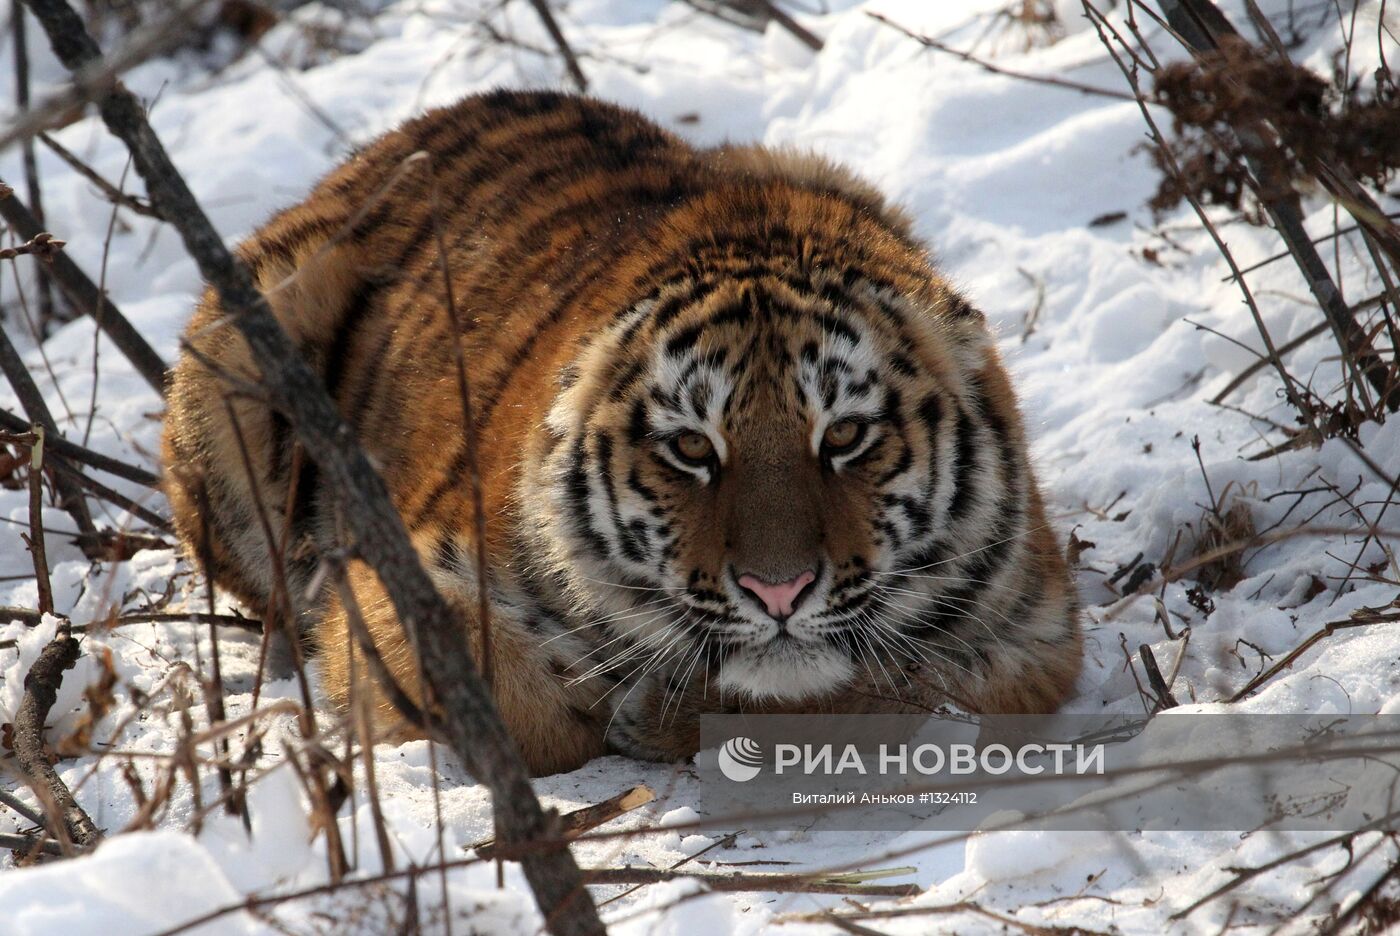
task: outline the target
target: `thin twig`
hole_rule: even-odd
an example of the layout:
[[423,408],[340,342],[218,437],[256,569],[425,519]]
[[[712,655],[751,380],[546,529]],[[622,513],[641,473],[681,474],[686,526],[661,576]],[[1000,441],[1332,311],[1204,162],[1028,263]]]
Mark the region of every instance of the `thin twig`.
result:
[[[72,462],[89,466],[148,488],[159,489],[160,477],[146,470],[68,441],[51,430],[46,437],[45,443],[50,455]],[[13,414],[0,409],[0,432],[22,434],[29,432],[30,424]],[[8,441],[0,435],[0,442]]]
[[32,256],[39,260],[50,261],[66,245],[66,241],[54,238],[53,234],[46,232],[39,232],[24,243],[17,246],[0,248],[0,260],[11,260],[21,256]]
[[[0,329],[0,369],[8,380],[32,425],[41,426],[48,438],[58,437],[59,432],[42,394],[30,375],[21,357],[4,329]],[[60,505],[73,519],[79,534],[95,534],[96,530],[83,492],[68,475],[55,471],[53,478]],[[32,426],[24,425],[24,430],[30,430]]]
[[824,41],[798,22],[789,14],[780,8],[771,0],[757,0],[759,6],[763,8],[769,17],[814,52],[820,52],[824,46]]
[[[19,114],[25,114],[30,108],[30,71],[24,9],[17,0],[11,0],[12,49],[14,54],[16,107]],[[22,140],[21,151],[27,197],[39,222],[43,224],[42,192],[33,140]],[[56,315],[49,273],[43,264],[36,265],[38,293],[38,328],[40,339],[46,338]]]
[[1284,670],[1290,668],[1299,657],[1316,644],[1341,630],[1379,624],[1400,622],[1400,612],[1390,613],[1379,613],[1369,610],[1355,612],[1351,619],[1329,622],[1320,628],[1300,643],[1279,661],[1250,680],[1246,685],[1227,700],[1231,703],[1239,702]]
[[1124,101],[1140,101],[1141,97],[1111,89],[1103,88],[1053,76],[1031,74],[1005,68],[986,61],[966,52],[951,47],[936,39],[913,31],[873,11],[866,11],[866,15],[879,22],[896,30],[929,48],[944,52],[991,73],[1010,78],[1095,96]]
[[559,26],[546,0],[529,0],[561,55],[573,82],[580,93],[586,93],[588,89],[588,80],[581,67],[576,55]]
[[[1243,370],[1226,385],[1210,402],[1217,405],[1221,404],[1227,396],[1246,382],[1257,372],[1270,365],[1269,357],[1261,356],[1257,360]],[[1283,345],[1279,346],[1275,353],[1281,358],[1302,346],[1308,341],[1319,336],[1331,327],[1325,320]]]
[[45,827],[44,819],[40,814],[12,794],[0,789],[0,805],[6,806],[19,814],[33,825],[41,827]]
[[1149,684],[1157,697],[1157,711],[1177,707],[1179,703],[1172,693],[1169,685],[1163,677],[1150,645],[1144,643],[1139,646],[1139,656],[1147,676]]
[[115,205],[124,207],[136,214],[158,220],[164,220],[156,209],[144,200],[123,191],[46,133],[40,133],[36,136],[56,155],[72,169],[99,189],[104,196]]
[[[131,363],[136,372],[157,392],[163,394],[166,365],[146,340],[115,306],[64,252],[59,252],[53,259],[50,269],[53,279],[75,310],[95,317],[104,333]],[[0,215],[20,237],[31,239],[42,232],[42,226],[29,209],[14,196],[0,198]]]

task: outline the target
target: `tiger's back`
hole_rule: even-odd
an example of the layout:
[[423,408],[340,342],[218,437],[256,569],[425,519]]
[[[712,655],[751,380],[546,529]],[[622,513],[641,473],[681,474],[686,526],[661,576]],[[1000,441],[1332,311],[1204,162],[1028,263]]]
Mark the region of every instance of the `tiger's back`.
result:
[[[693,737],[668,711],[765,704],[790,710],[866,709],[876,667],[842,667],[873,642],[818,620],[839,610],[841,587],[877,595],[855,609],[868,619],[913,601],[939,638],[903,632],[884,647],[939,683],[905,691],[996,711],[1040,711],[1057,705],[1078,671],[1079,641],[1068,577],[1031,477],[1015,402],[979,316],[935,274],[904,220],[865,185],[818,160],[748,148],[694,149],[633,112],[565,94],[496,92],[430,113],[379,139],[325,178],[302,204],[277,216],[240,249],[271,304],[379,468],[429,571],[477,635],[473,482],[457,356],[468,379],[486,522],[496,701],[535,770],[561,769],[601,752],[610,725],[615,746],[649,756],[683,752]],[[290,607],[320,643],[324,686],[336,702],[351,694],[345,608],[317,566],[341,545],[335,505],[283,419],[256,399],[256,371],[211,293],[198,308],[172,381],[164,451],[178,530],[219,582],[262,614]],[[848,469],[756,437],[799,440],[822,406],[862,410],[863,461]],[[417,686],[411,652],[372,573],[352,562],[348,582],[380,652],[406,688]],[[703,671],[786,665],[812,673],[766,700],[740,676],[727,697],[694,687]],[[780,631],[807,614],[813,642],[789,658],[745,657],[771,617]],[[704,476],[666,447],[687,431],[724,450]],[[801,573],[809,609],[774,614],[767,589]],[[755,512],[753,494],[776,478],[810,478],[795,501],[780,483]],[[671,609],[684,617],[653,617],[642,597]],[[695,655],[671,656],[670,642],[696,642]],[[954,634],[959,613],[982,624]]]

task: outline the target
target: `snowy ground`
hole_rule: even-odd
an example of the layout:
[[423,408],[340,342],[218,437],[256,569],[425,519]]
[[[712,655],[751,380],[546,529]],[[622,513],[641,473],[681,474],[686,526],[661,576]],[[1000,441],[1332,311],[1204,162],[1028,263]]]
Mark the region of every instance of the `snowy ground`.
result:
[[[1257,530],[1300,523],[1354,529],[1382,514],[1389,490],[1342,442],[1249,462],[1279,437],[1261,417],[1291,423],[1274,379],[1265,372],[1217,408],[1205,402],[1252,360],[1260,339],[1218,255],[1187,210],[1157,222],[1143,206],[1155,187],[1137,105],[1002,78],[929,50],[864,15],[867,8],[962,49],[976,42],[1002,66],[1119,90],[1124,81],[1072,1],[1060,3],[1068,36],[1027,50],[1024,33],[992,19],[1004,0],[835,2],[805,21],[827,41],[815,56],[781,30],[749,34],[661,0],[571,0],[561,17],[599,96],[628,103],[700,143],[730,139],[809,147],[849,164],[907,206],[953,276],[996,323],[1035,436],[1035,452],[1060,530],[1081,540],[1079,584],[1088,610],[1086,668],[1072,712],[1143,710],[1123,649],[1149,643],[1166,670],[1179,663],[1174,694],[1208,711],[1326,622],[1396,599],[1396,587],[1355,575],[1340,589],[1351,562],[1394,580],[1400,573],[1378,544],[1339,534],[1298,536],[1245,554],[1244,578],[1205,614],[1186,599],[1187,582],[1167,586],[1161,603],[1174,634],[1190,627],[1190,641],[1168,639],[1152,595],[1121,603],[1105,582],[1122,564],[1190,553],[1210,499],[1190,441],[1196,436],[1214,497],[1246,507]],[[230,243],[302,193],[355,144],[432,105],[492,86],[553,86],[561,75],[528,4],[514,3],[492,20],[525,47],[484,42],[473,0],[407,0],[347,28],[338,55],[312,50],[297,23],[278,25],[262,46],[298,66],[283,72],[253,54],[212,72],[205,56],[153,61],[128,75],[128,84],[152,101],[155,127]],[[1001,932],[1004,925],[985,916],[932,910],[967,899],[1026,923],[1125,932],[1310,930],[1364,889],[1395,854],[1373,834],[1355,842],[1356,864],[1327,898],[1306,904],[1320,874],[1341,871],[1348,854],[1331,848],[1266,875],[1176,924],[1167,918],[1230,878],[1226,867],[1255,865],[1311,840],[1301,835],[1079,833],[1050,836],[1003,832],[909,853],[918,835],[744,833],[697,862],[796,862],[772,869],[906,865],[926,893],[902,905],[931,913],[870,922],[878,932]],[[298,781],[272,754],[252,799],[253,835],[219,817],[188,833],[196,807],[185,790],[155,831],[115,836],[88,859],[0,871],[0,929],[12,934],[152,934],[249,895],[290,891],[326,881],[322,839],[309,842]],[[111,208],[90,185],[40,147],[49,224],[86,268],[169,361],[200,280],[171,229],[122,211],[104,258]],[[161,403],[88,321],[75,322],[27,356],[67,436],[155,468]],[[180,722],[168,686],[181,666],[209,660],[208,636],[185,625],[134,625],[85,641],[85,658],[66,679],[57,734],[75,725],[99,648],[109,648],[123,687],[97,738],[120,752],[169,752]],[[1235,709],[1262,712],[1400,713],[1400,631],[1381,625],[1336,633]],[[784,918],[842,904],[837,897],[758,894],[684,899],[694,884],[647,887],[603,908],[616,934],[836,931]],[[167,550],[94,569],[57,534],[48,539],[59,610],[82,622],[173,594],[176,608],[196,596],[188,567]],[[646,781],[660,800],[615,827],[688,822],[695,779],[687,770],[607,758],[536,784],[546,802],[570,809]],[[375,749],[376,769],[400,865],[435,860],[433,776],[425,743]],[[382,932],[403,910],[391,896],[370,887],[357,894],[223,916],[198,933]],[[535,932],[539,920],[513,865],[500,892],[490,866],[469,866],[448,875],[456,932]],[[115,834],[139,811],[116,757],[83,757],[57,765],[97,823]],[[581,864],[668,866],[737,830],[666,832],[579,846]],[[1277,344],[1311,328],[1319,315],[1292,267],[1277,262],[1250,277]],[[0,489],[0,605],[36,607],[36,587],[19,533],[27,525],[24,493]],[[441,810],[448,857],[489,833],[486,796],[443,754]],[[0,695],[0,722],[9,721],[28,667],[54,629],[0,624]],[[1295,5],[1308,37],[1294,56],[1326,73],[1340,40],[1332,5],[1270,2],[1271,15]],[[55,135],[109,178],[122,178],[126,153],[89,117]],[[234,715],[246,708],[258,651],[254,638],[226,632],[220,644]],[[339,818],[362,874],[380,870],[366,805],[357,800]],[[1325,338],[1291,356],[1292,371],[1326,390],[1338,373]],[[1223,229],[1241,266],[1279,249],[1272,232],[1233,224]],[[1400,469],[1400,420],[1362,431],[1365,449],[1378,465]],[[1349,299],[1374,293],[1349,242],[1338,252]],[[52,88],[61,72],[31,28],[37,74]],[[132,721],[129,685],[157,698],[159,714]],[[1376,67],[1375,42],[1357,44],[1351,68],[1362,75]],[[426,919],[440,901],[436,876],[418,887]],[[294,682],[265,686],[263,702],[298,697]],[[1309,224],[1330,231],[1332,208],[1315,199]],[[21,179],[15,151],[0,158],[0,178]],[[0,69],[0,100],[11,100],[9,48]],[[1375,3],[1362,5],[1360,33],[1374,33]],[[155,759],[135,760],[148,787],[160,771]],[[163,510],[147,491],[117,481],[114,486]],[[14,278],[3,270],[0,300],[15,300]],[[0,832],[22,828],[17,816],[0,809]],[[72,521],[52,508],[45,520],[60,532]],[[292,727],[275,718],[269,752]]]

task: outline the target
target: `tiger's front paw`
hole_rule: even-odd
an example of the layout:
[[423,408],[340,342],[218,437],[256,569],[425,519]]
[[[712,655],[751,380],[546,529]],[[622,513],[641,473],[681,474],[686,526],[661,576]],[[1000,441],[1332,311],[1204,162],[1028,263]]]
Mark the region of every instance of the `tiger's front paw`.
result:
[[637,759],[661,762],[682,761],[694,755],[699,746],[698,710],[687,705],[684,696],[678,699],[667,693],[660,684],[637,687],[618,704],[606,733],[608,751]]

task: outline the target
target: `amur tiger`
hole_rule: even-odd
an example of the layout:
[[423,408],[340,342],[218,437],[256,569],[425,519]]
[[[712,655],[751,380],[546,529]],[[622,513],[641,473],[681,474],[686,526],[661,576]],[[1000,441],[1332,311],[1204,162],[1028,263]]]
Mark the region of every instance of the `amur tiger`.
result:
[[[500,91],[432,111],[377,139],[327,176],[303,203],[278,215],[240,248],[278,318],[299,346],[382,474],[426,566],[481,652],[473,482],[458,364],[468,379],[484,508],[493,688],[496,703],[532,772],[564,771],[609,751],[650,759],[682,759],[698,746],[697,714],[721,711],[844,712],[924,710],[940,702],[989,713],[1053,711],[1071,690],[1082,663],[1074,589],[1028,462],[1021,417],[983,317],[939,275],[905,217],[868,185],[819,158],[749,146],[693,147],[633,111],[574,95]],[[164,442],[167,489],[181,536],[219,584],[259,614],[289,601],[312,645],[324,695],[343,707],[353,692],[347,612],[325,558],[348,555],[336,504],[283,418],[258,399],[256,367],[211,290],[197,308],[171,381]],[[417,693],[416,660],[375,575],[352,558],[347,583],[379,653],[402,688]],[[379,730],[410,735],[356,656],[357,692],[371,692]]]

